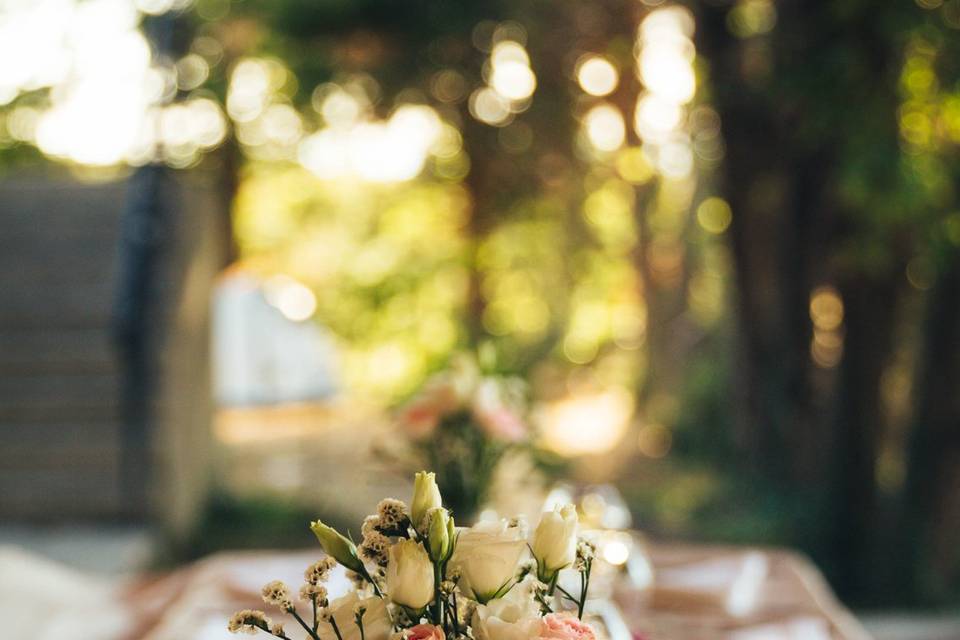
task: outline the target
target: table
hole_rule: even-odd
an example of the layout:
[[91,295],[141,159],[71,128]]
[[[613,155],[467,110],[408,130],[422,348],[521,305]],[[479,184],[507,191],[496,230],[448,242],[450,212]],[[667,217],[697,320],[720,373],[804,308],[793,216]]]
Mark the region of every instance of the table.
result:
[[[869,640],[870,636],[833,595],[819,571],[804,557],[786,550],[687,545],[661,544],[649,546],[645,557],[656,578],[651,588],[635,588],[642,580],[622,578],[613,585],[613,594],[628,628],[650,640]],[[235,609],[263,607],[259,597],[259,586],[273,579],[283,579],[295,590],[302,581],[302,569],[321,555],[316,551],[300,552],[246,552],[217,554],[166,576],[142,580],[127,586],[122,599],[134,622],[124,640],[224,640],[235,637],[225,631],[226,620]]]

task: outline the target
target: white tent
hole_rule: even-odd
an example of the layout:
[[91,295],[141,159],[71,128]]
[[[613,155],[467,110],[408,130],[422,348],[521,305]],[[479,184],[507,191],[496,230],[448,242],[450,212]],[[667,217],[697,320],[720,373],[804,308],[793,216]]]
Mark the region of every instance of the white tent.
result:
[[215,291],[212,326],[214,388],[217,401],[222,406],[258,406],[317,401],[329,398],[336,392],[336,352],[333,337],[314,321],[306,319],[301,321],[292,320],[268,300],[264,284],[248,274],[233,272],[225,276]]

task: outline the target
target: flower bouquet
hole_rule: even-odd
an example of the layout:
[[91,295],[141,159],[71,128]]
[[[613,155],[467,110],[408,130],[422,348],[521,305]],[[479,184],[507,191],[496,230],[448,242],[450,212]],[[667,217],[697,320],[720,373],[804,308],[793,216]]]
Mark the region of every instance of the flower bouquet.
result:
[[[451,512],[443,507],[433,472],[416,474],[414,498],[409,509],[399,500],[387,499],[363,522],[360,545],[318,520],[310,525],[327,555],[306,569],[298,607],[288,586],[276,580],[262,587],[262,600],[294,618],[300,637],[320,640],[595,640],[595,630],[583,620],[593,561],[594,545],[578,536],[578,516],[572,504],[543,514],[532,536],[528,536],[524,523],[518,519],[483,522],[471,528],[456,528]],[[245,610],[235,613],[227,626],[231,632],[255,633],[260,631],[285,640],[292,640],[282,624],[272,622],[263,611]],[[339,563],[355,585],[346,595],[331,600],[326,582]]]
[[399,411],[398,425],[414,449],[415,468],[433,468],[448,505],[462,521],[469,520],[479,511],[487,497],[497,467],[506,452],[529,445],[530,431],[523,418],[525,403],[522,382],[515,379],[483,374],[474,359],[464,355],[454,359],[450,368],[430,378],[418,394]]

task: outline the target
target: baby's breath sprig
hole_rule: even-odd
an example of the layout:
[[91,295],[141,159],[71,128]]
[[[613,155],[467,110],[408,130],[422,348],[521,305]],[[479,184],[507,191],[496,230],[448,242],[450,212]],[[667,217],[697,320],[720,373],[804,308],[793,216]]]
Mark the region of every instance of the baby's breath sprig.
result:
[[560,591],[566,598],[577,605],[578,609],[578,618],[582,620],[588,594],[590,578],[592,570],[592,566],[596,551],[596,547],[594,543],[584,538],[579,538],[576,549],[576,556],[573,567],[580,574],[580,593],[579,598],[575,597],[566,590],[557,584],[556,589]]
[[535,580],[531,586],[531,593],[536,601],[540,604],[542,614],[545,615],[554,611],[547,601],[547,597],[549,593],[549,586],[539,580]]

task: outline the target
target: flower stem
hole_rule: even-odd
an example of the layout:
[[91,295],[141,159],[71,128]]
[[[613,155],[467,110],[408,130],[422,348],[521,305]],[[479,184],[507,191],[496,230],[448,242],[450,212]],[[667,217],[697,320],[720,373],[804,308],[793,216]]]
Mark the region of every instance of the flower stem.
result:
[[459,626],[458,613],[458,607],[456,598],[456,594],[455,592],[451,594],[452,603],[452,607],[450,607],[450,611],[452,615],[452,621],[454,629],[455,635],[457,638],[461,635]]
[[369,573],[365,566],[364,566],[362,571],[362,575],[373,587],[375,595],[383,599],[383,595],[378,586],[376,582]]
[[312,639],[316,640],[320,640],[319,636],[316,633],[311,627],[307,625],[300,615],[296,612],[295,607],[287,610],[296,620]]
[[437,625],[442,625],[442,614],[441,591],[440,585],[442,578],[440,568],[438,564],[434,564],[434,585],[435,589],[434,600],[434,623]]
[[343,640],[340,630],[335,619],[331,614],[330,619],[330,624],[333,629],[338,640]]

